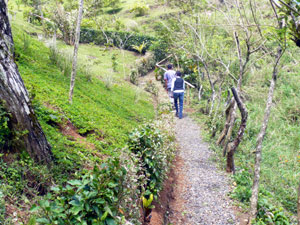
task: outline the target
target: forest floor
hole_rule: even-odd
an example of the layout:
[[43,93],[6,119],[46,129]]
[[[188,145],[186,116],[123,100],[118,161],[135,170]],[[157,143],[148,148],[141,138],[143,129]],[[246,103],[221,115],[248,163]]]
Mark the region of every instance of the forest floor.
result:
[[[181,225],[218,225],[241,224],[245,223],[232,201],[228,195],[231,189],[228,176],[225,172],[220,170],[212,159],[214,154],[209,148],[209,145],[201,139],[201,129],[197,123],[190,118],[189,113],[192,110],[185,106],[183,119],[174,118],[174,124],[175,134],[178,146],[178,151],[175,159],[173,168],[169,174],[168,179],[165,183],[163,192],[161,192],[159,201],[155,203],[155,208],[152,213],[151,225],[160,225],[164,224]],[[158,89],[159,103],[167,102],[168,98],[166,92],[160,82],[156,81],[153,73],[141,79],[142,86],[149,82],[154,82]]]

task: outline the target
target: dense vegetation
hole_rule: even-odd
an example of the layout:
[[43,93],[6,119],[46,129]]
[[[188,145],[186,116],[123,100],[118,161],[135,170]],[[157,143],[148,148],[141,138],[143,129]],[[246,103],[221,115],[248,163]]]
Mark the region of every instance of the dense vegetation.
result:
[[[240,202],[246,212],[249,208],[254,167],[254,154],[257,136],[261,127],[276,54],[279,45],[284,51],[279,63],[279,70],[268,128],[263,144],[263,159],[261,169],[261,184],[259,194],[257,224],[293,224],[297,208],[297,188],[299,181],[300,115],[299,74],[297,36],[292,34],[298,30],[289,19],[292,11],[275,8],[280,18],[286,20],[286,26],[280,29],[271,6],[267,2],[244,1],[186,1],[182,0],[156,1],[85,1],[85,15],[82,23],[81,38],[82,43],[79,49],[79,72],[77,77],[73,105],[68,104],[69,78],[77,8],[77,1],[65,0],[58,4],[53,1],[16,1],[9,2],[16,51],[15,59],[31,97],[35,111],[51,145],[56,161],[52,169],[34,163],[24,151],[17,155],[6,152],[18,140],[18,134],[12,134],[9,128],[10,117],[0,103],[0,148],[5,150],[0,156],[0,222],[15,223],[37,222],[47,224],[77,224],[124,224],[128,221],[139,225],[141,216],[138,209],[141,197],[149,201],[152,193],[156,198],[173,156],[173,137],[160,125],[142,124],[154,118],[154,111],[150,96],[129,82],[136,84],[140,75],[144,75],[159,61],[171,53],[169,61],[183,70],[186,80],[196,86],[193,100],[196,111],[195,116],[205,128],[207,139],[218,154],[218,160],[223,167],[225,160],[222,156],[224,150],[237,136],[241,119],[237,109],[231,135],[221,143],[219,139],[226,126],[226,113],[231,97],[230,90],[232,86],[238,87],[238,92],[248,111],[248,118],[244,135],[235,155],[234,191],[230,195]],[[44,43],[36,39],[42,35]],[[16,210],[16,216],[11,215]]]

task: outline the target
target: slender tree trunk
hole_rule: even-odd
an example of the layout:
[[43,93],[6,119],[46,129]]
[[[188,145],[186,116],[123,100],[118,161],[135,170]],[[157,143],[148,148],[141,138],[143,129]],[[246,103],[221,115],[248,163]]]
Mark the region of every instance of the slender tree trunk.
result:
[[236,103],[232,100],[230,100],[230,103],[225,112],[226,118],[226,122],[224,128],[217,141],[216,144],[221,145],[223,144],[229,128],[229,126],[231,119],[232,111],[235,104]]
[[77,58],[78,50],[80,35],[80,27],[82,18],[83,8],[83,0],[79,0],[79,10],[77,22],[75,38],[74,50],[72,68],[71,79],[70,86],[69,97],[69,101],[72,105],[74,87],[75,83],[76,72],[77,68]]
[[248,113],[245,106],[239,97],[237,92],[234,87],[233,89],[232,87],[232,92],[237,105],[241,113],[241,118],[242,116],[240,127],[236,138],[233,143],[230,143],[228,147],[227,160],[227,172],[231,172],[235,173],[234,158],[234,154],[242,139],[246,126],[248,115]]
[[250,207],[250,214],[248,222],[248,224],[251,224],[251,221],[256,218],[257,210],[257,206],[259,189],[260,171],[261,167],[262,151],[262,143],[264,139],[266,132],[270,115],[272,104],[273,96],[277,78],[278,70],[278,65],[283,52],[281,47],[279,47],[277,53],[276,61],[274,66],[272,78],[269,90],[265,113],[260,132],[257,139],[255,155],[255,162],[254,177],[252,189],[252,194],[250,202],[251,202]]
[[21,78],[16,64],[13,59],[13,49],[14,45],[10,26],[7,14],[6,5],[4,0],[0,0],[0,78],[0,99],[4,106],[11,116],[10,125],[14,133],[20,135],[20,139],[24,142],[24,146],[31,157],[37,162],[49,164],[53,159],[51,148],[36,117],[30,102],[28,93]]

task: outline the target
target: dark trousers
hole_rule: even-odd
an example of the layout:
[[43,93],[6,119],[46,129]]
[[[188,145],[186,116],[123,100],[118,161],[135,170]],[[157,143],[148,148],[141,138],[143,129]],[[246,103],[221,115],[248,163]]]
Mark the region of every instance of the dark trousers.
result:
[[[174,103],[176,111],[176,116],[177,114],[180,120],[182,118],[183,104],[184,96],[184,92],[180,92],[182,93],[173,93],[174,99]],[[178,107],[178,100],[179,102],[179,110]]]

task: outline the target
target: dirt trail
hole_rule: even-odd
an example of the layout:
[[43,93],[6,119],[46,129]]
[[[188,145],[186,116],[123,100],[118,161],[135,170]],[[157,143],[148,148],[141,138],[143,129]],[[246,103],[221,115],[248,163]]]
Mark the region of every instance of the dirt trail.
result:
[[[179,147],[177,156],[174,163],[174,167],[169,175],[169,179],[165,182],[165,187],[161,194],[159,203],[155,203],[156,208],[154,209],[152,214],[151,225],[160,225],[164,224],[181,225],[220,225],[239,224],[234,216],[235,212],[231,201],[228,196],[230,189],[228,175],[224,172],[218,169],[212,159],[213,153],[209,148],[208,144],[202,141],[201,136],[200,126],[190,118],[186,112],[183,119],[174,118],[175,124],[175,135]],[[141,79],[142,87],[148,82],[154,82],[159,89],[160,102],[164,102],[168,99],[167,94],[160,82],[155,81],[154,74],[152,73]],[[188,110],[184,108],[184,113]]]

